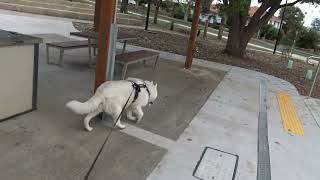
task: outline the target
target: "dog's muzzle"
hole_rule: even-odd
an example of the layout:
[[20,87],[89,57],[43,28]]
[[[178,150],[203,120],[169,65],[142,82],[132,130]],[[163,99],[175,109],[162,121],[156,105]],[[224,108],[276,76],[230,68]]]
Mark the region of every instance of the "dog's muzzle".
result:
[[153,105],[153,102],[149,102],[148,104],[149,106]]

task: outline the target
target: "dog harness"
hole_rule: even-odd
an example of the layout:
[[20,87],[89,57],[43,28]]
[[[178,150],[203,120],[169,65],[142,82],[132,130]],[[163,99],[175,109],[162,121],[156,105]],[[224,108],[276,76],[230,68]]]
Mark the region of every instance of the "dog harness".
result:
[[133,81],[130,80],[128,81],[132,83],[132,86],[135,91],[134,98],[132,102],[133,103],[137,100],[138,96],[141,91],[141,88],[145,88],[148,93],[148,97],[150,98],[150,92],[148,88],[148,86],[147,88],[145,81],[143,84],[139,84]]

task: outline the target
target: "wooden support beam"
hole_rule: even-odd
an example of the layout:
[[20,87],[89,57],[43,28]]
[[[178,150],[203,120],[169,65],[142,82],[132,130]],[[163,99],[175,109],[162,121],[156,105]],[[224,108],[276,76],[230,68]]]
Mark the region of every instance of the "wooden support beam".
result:
[[100,19],[101,2],[101,1],[102,0],[96,0],[95,6],[94,21],[94,31],[97,32],[98,32]]
[[186,55],[187,54],[185,63],[185,67],[186,69],[190,69],[192,65],[193,51],[193,50],[195,43],[197,35],[197,31],[199,19],[200,13],[201,4],[201,0],[196,0],[193,16],[192,21],[192,25],[190,33],[188,45],[187,51]]
[[110,35],[111,27],[113,21],[115,9],[115,0],[101,0],[100,3],[100,11],[99,26],[98,53],[96,67],[95,87],[95,91],[100,85],[106,81],[107,77],[107,72],[106,74],[107,66],[108,54],[109,54],[108,50],[109,50]]

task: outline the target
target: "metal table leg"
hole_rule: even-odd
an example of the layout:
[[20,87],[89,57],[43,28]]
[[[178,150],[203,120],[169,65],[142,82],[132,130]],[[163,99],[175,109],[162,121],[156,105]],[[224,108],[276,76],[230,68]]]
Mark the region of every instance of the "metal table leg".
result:
[[124,40],[123,49],[122,50],[122,54],[124,54],[126,49],[127,40]]
[[89,58],[89,62],[90,64],[92,59],[91,46],[91,40],[92,39],[88,38],[88,46]]

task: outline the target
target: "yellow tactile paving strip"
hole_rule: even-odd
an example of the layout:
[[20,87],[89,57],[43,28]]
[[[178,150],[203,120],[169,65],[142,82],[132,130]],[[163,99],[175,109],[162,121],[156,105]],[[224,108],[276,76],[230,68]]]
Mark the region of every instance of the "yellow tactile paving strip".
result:
[[300,120],[298,116],[295,108],[290,96],[287,93],[281,92],[277,93],[276,92],[276,96],[279,104],[279,108],[281,116],[283,123],[284,130],[290,133],[291,134],[300,135],[304,135],[304,130],[301,124]]

